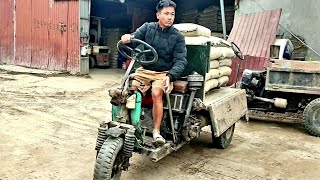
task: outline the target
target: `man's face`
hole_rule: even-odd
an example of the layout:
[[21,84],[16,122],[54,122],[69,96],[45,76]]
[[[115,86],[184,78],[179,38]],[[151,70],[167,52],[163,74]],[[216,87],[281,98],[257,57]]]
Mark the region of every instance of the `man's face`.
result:
[[157,19],[159,20],[159,24],[161,28],[167,28],[172,26],[174,21],[175,15],[175,11],[174,7],[169,6],[167,7],[163,7],[163,9],[161,11],[157,12]]

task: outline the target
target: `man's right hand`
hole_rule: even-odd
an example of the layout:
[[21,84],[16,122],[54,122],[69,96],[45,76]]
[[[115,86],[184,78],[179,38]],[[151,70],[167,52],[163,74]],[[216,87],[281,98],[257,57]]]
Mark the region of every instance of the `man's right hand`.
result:
[[130,34],[124,34],[121,38],[121,42],[125,44],[127,44],[131,42],[131,38],[132,40],[134,36]]

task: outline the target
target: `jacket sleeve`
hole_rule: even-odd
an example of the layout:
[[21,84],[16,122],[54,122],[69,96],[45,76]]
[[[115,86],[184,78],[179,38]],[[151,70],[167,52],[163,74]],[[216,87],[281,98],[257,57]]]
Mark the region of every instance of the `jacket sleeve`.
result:
[[171,81],[174,81],[178,79],[184,70],[187,64],[187,58],[186,60],[187,52],[186,46],[185,44],[185,40],[183,36],[181,34],[178,38],[177,42],[174,47],[173,56],[173,65],[171,69],[170,71],[169,69],[169,73]]
[[[134,33],[131,34],[134,35],[134,38],[137,39],[144,41],[145,40],[145,36],[147,31],[148,23],[145,23],[137,29],[136,30]],[[134,43],[130,42],[132,43],[128,44],[130,47],[134,49],[135,48],[140,44]]]
[[145,36],[147,32],[147,29],[148,23],[145,23],[141,26],[133,33],[134,37],[135,38],[143,41],[145,40]]

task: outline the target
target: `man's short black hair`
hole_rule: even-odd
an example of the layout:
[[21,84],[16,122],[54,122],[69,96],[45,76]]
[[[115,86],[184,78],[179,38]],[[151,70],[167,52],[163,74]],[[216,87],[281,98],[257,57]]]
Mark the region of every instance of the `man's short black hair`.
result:
[[165,7],[169,7],[170,6],[176,8],[176,3],[170,0],[159,0],[161,1],[157,4],[156,9],[158,12],[160,11]]

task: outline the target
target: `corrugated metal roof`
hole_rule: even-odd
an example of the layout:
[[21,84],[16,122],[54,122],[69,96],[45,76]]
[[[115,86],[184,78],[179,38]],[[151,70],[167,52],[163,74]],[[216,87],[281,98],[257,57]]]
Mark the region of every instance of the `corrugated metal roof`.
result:
[[240,59],[236,58],[233,59],[232,69],[233,69],[230,79],[229,84],[232,84],[240,80],[242,73],[244,69],[264,70],[267,66],[270,53],[270,45],[274,43],[278,27],[281,14],[281,9],[275,9],[275,10],[252,14],[243,15],[235,18],[234,25],[228,39],[229,42],[235,42],[239,47],[245,56],[245,60],[241,61]]

